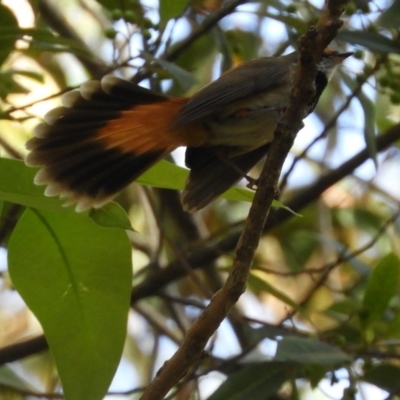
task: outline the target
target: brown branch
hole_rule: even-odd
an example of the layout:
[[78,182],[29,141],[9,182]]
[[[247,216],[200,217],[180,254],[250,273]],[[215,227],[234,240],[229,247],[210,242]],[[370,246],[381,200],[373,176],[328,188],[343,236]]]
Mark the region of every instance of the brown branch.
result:
[[338,19],[341,14],[347,1],[331,1],[327,2],[316,29],[311,29],[300,41],[300,59],[298,64],[294,87],[291,95],[290,104],[277,128],[268,156],[259,180],[259,186],[257,190],[236,249],[236,256],[231,271],[225,284],[215,295],[208,306],[190,328],[181,346],[170,360],[165,363],[153,381],[144,392],[141,400],[161,400],[168,392],[188,371],[190,367],[200,360],[207,342],[217,329],[228,313],[244,291],[252,262],[272,204],[283,164],[296,136],[302,125],[302,121],[306,113],[307,106],[310,102],[314,93],[314,83],[317,70],[317,63],[321,56],[324,49],[334,37],[342,22]]

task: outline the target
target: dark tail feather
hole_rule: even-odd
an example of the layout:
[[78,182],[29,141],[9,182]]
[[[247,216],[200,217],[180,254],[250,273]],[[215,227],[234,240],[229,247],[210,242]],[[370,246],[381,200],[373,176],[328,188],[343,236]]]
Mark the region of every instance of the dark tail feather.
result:
[[244,174],[246,173],[266,155],[269,145],[268,144],[251,151],[229,159],[229,162],[236,165],[237,169],[234,168],[218,156],[213,148],[187,148],[187,166],[191,168],[190,174],[185,189],[182,194],[181,199],[185,211],[190,212],[195,212],[203,208],[242,179]]
[[50,196],[59,196],[67,198],[65,205],[77,203],[76,211],[83,211],[91,207],[99,207],[107,201],[176,146],[169,146],[162,135],[169,121],[164,124],[161,117],[151,119],[148,115],[158,115],[158,111],[171,103],[171,113],[181,105],[170,102],[166,97],[115,77],[107,76],[101,82],[91,81],[83,84],[79,90],[70,92],[63,96],[64,106],[51,111],[45,117],[45,122],[37,126],[35,130],[36,137],[27,142],[27,148],[31,151],[26,160],[27,165],[43,167],[35,177],[35,183],[48,185],[44,194]]

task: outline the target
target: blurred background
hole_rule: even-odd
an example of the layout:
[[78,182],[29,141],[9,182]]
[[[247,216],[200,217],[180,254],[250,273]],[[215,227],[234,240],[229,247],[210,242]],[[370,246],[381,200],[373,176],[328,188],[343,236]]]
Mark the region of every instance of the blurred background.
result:
[[[207,346],[208,355],[169,394],[170,399],[299,399],[303,400],[350,399],[376,400],[397,398],[400,391],[400,324],[399,255],[400,154],[398,147],[400,116],[400,0],[357,0],[349,2],[343,15],[344,25],[331,47],[340,51],[355,51],[334,76],[314,112],[304,122],[281,174],[280,201],[298,214],[275,208],[261,240],[246,292]],[[111,73],[154,90],[176,96],[189,96],[230,68],[257,57],[282,55],[295,50],[300,36],[319,19],[324,2],[274,0],[254,2],[210,0],[96,0],[2,0],[0,4],[0,146],[1,158],[23,159],[26,154],[25,143],[46,112],[60,104],[60,95],[89,79]],[[107,398],[136,399],[164,362],[174,353],[188,328],[223,283],[232,264],[235,246],[251,203],[219,199],[193,216],[182,212],[178,192],[133,183],[115,199],[127,213],[135,232],[129,232],[134,272],[132,301],[123,356]],[[15,290],[7,272],[7,242],[25,207],[2,199],[0,235],[0,364],[0,399],[62,398],[60,381],[50,354],[34,347],[5,364],[1,350],[42,334],[42,327]],[[169,161],[184,166],[184,149],[177,149]],[[301,353],[301,340],[306,340],[311,352]],[[261,365],[265,369],[262,380],[254,373]],[[261,169],[251,171],[256,178]],[[235,382],[244,390],[239,394]]]

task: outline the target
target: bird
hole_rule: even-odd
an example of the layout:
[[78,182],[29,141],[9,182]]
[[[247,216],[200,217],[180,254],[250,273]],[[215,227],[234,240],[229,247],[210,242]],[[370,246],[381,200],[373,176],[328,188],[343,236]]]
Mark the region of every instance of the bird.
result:
[[[173,97],[158,93],[113,75],[106,75],[100,80],[91,80],[82,84],[79,89],[68,92],[62,96],[62,106],[48,112],[41,123],[34,128],[34,136],[25,145],[30,152],[26,158],[26,165],[40,168],[34,179],[35,184],[46,185],[45,196],[59,196],[65,200],[65,206],[74,204],[77,212],[102,207],[124,188],[161,159],[180,146],[186,147],[185,162],[190,171],[181,199],[183,209],[188,212],[195,212],[203,208],[243,178],[266,155],[280,116],[289,104],[298,57],[297,51],[282,56],[256,58],[231,69],[190,97]],[[325,49],[317,66],[314,97],[307,107],[307,115],[313,111],[322,93],[337,67],[353,53]]]

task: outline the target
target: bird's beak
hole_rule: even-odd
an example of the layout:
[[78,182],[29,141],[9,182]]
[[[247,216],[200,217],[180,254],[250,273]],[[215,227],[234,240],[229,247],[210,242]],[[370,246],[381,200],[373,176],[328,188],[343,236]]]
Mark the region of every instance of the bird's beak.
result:
[[343,53],[339,53],[335,56],[342,59],[343,60],[353,55],[355,53],[353,52],[347,52]]

